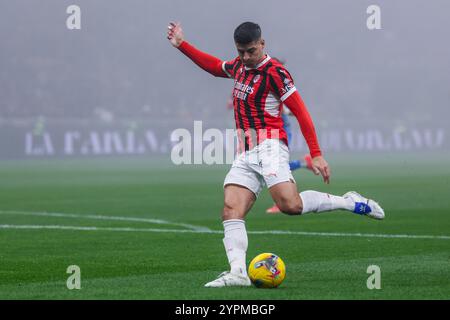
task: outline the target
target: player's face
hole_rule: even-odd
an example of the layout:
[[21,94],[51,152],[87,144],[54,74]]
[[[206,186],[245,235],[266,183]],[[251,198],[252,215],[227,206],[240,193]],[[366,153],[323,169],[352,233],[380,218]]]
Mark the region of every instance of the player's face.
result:
[[253,68],[263,59],[264,55],[264,48],[265,44],[263,39],[259,39],[248,44],[242,44],[236,43],[236,47],[240,58],[243,63],[246,67]]

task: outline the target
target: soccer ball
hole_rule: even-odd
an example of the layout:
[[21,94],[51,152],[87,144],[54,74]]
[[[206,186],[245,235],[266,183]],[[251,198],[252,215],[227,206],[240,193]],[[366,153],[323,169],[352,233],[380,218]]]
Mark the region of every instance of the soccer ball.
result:
[[286,273],[285,265],[281,258],[276,255],[272,253],[262,253],[257,256],[250,262],[248,270],[248,274],[251,281],[256,287],[261,288],[275,288],[279,286],[283,281],[285,277]]

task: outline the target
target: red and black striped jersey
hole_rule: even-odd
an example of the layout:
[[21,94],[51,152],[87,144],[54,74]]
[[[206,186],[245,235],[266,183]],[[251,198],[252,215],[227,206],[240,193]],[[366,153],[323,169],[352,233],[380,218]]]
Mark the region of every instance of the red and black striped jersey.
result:
[[[236,128],[246,134],[245,145],[245,150],[251,149],[254,143],[250,140],[250,135],[246,132],[251,131],[256,132],[257,142],[258,144],[266,138],[277,138],[283,141],[287,144],[287,135],[283,127],[283,121],[281,115],[283,105],[283,101],[296,91],[293,79],[289,73],[283,65],[275,59],[271,59],[270,55],[266,55],[265,59],[258,64],[255,68],[249,68],[243,65],[239,57],[222,63],[222,69],[230,78],[234,79],[233,94],[232,92]],[[278,135],[277,137],[271,135]]]
[[281,63],[267,55],[255,68],[248,68],[243,65],[239,57],[225,62],[213,56],[199,50],[184,40],[178,48],[197,65],[214,76],[234,79],[233,102],[238,139],[245,135],[245,139],[240,139],[240,150],[243,150],[245,140],[245,150],[249,150],[256,144],[269,137],[273,139],[280,139],[287,144],[287,137],[283,125],[281,114],[284,103],[298,120],[302,133],[308,145],[312,157],[320,156],[321,152],[315,131],[314,124],[304,103],[294,84],[292,77]]

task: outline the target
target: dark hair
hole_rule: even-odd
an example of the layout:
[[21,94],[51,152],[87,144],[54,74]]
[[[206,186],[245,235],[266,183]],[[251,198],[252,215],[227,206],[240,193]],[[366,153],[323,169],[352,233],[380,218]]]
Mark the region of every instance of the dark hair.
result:
[[235,43],[243,44],[247,44],[260,39],[261,37],[261,29],[259,25],[255,23],[251,22],[244,22],[237,27],[234,32],[234,39]]

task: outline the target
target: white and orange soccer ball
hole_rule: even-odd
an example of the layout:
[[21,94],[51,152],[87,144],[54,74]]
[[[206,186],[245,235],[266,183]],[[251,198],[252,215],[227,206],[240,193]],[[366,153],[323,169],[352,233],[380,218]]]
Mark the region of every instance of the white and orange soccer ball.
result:
[[263,253],[256,256],[250,263],[248,269],[248,274],[251,281],[256,287],[261,288],[276,288],[282,283],[285,278],[286,274],[286,270],[285,265],[281,258],[276,255],[272,253]]

